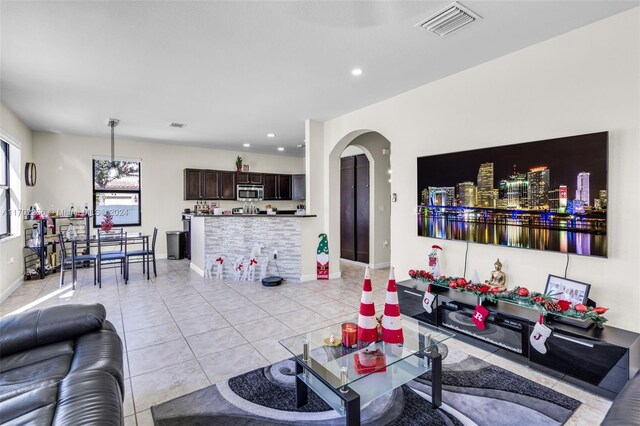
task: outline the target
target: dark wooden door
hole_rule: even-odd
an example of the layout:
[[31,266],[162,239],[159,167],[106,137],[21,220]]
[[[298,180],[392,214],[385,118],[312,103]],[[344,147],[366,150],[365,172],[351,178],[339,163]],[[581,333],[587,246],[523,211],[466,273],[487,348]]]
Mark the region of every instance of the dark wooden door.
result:
[[236,172],[223,172],[219,172],[220,186],[220,198],[227,200],[236,200]]
[[220,199],[219,182],[219,172],[214,170],[203,170],[203,199],[210,200]]
[[365,263],[369,263],[369,216],[370,212],[369,171],[369,162],[365,154],[356,156],[355,167],[355,199],[356,253],[356,261]]
[[292,200],[292,175],[278,175],[278,200]]
[[197,200],[202,199],[202,170],[196,169],[184,169],[184,200]]
[[341,258],[355,261],[356,257],[355,218],[355,156],[345,157],[341,159],[340,182],[340,198],[341,202],[340,207],[341,212],[340,223]]
[[276,200],[278,195],[277,192],[277,175],[273,174],[263,174],[264,184],[264,200]]
[[369,216],[370,212],[369,177],[369,162],[365,155],[355,156],[341,158],[341,181],[340,188],[341,210],[341,258],[365,263],[369,263],[369,231],[370,223]]

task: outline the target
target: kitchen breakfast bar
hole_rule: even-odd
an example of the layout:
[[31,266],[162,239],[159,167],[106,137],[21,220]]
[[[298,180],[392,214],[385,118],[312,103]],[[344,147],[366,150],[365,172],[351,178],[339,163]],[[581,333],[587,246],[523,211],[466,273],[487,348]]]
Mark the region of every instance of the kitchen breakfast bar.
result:
[[[248,258],[257,244],[262,252],[256,256],[259,263],[256,273],[256,280],[259,275],[260,268],[268,258],[268,275],[277,275],[289,281],[303,281],[315,279],[315,259],[318,236],[315,225],[316,215],[298,215],[288,214],[268,215],[264,214],[250,215],[216,215],[198,214],[191,217],[191,269],[204,276],[206,268],[211,266],[216,259],[222,256],[225,260],[225,278],[232,278],[231,266],[236,259],[242,256]],[[278,259],[273,259],[276,252]]]

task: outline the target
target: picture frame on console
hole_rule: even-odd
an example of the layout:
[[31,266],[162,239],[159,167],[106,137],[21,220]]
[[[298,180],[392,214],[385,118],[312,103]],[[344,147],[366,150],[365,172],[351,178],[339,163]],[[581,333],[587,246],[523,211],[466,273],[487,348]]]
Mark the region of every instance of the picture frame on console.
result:
[[574,305],[579,304],[587,304],[591,284],[581,282],[550,274],[549,273],[544,293],[550,296],[555,300],[565,300],[570,302]]

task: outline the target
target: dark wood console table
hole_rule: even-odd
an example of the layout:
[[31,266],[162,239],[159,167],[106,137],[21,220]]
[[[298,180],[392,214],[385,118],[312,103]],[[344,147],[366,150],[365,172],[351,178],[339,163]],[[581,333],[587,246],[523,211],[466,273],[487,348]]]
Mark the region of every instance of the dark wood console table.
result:
[[554,321],[552,315],[547,316],[545,324],[554,331],[546,343],[549,349],[546,354],[542,354],[530,346],[529,341],[531,330],[539,318],[539,313],[534,310],[507,303],[482,303],[490,312],[486,322],[486,330],[480,331],[471,320],[471,315],[479,300],[476,296],[441,287],[432,286],[432,292],[436,295],[433,312],[427,314],[422,305],[422,300],[427,284],[417,280],[409,280],[398,283],[399,310],[404,314],[435,325],[452,329],[460,339],[495,353],[525,364],[609,398],[614,398],[626,383],[640,368],[640,334],[608,326],[601,329],[594,327],[586,329]]

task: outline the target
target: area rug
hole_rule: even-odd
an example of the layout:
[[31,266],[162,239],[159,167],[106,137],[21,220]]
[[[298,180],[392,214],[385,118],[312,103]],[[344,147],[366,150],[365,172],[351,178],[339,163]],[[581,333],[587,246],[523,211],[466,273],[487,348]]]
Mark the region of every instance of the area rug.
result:
[[[455,349],[449,349],[440,344],[442,353],[447,355],[443,363],[443,405],[438,409],[433,409],[430,402],[430,372],[375,400],[361,409],[361,421],[363,425],[391,425],[395,426],[416,425],[514,425],[560,425],[568,420],[581,403],[563,394]],[[254,426],[263,425],[344,425],[344,419],[310,390],[308,404],[299,409],[295,409],[295,365],[293,360],[286,360],[246,373],[151,408],[155,426],[187,425],[191,426],[212,425]],[[336,356],[327,350],[327,359]]]

